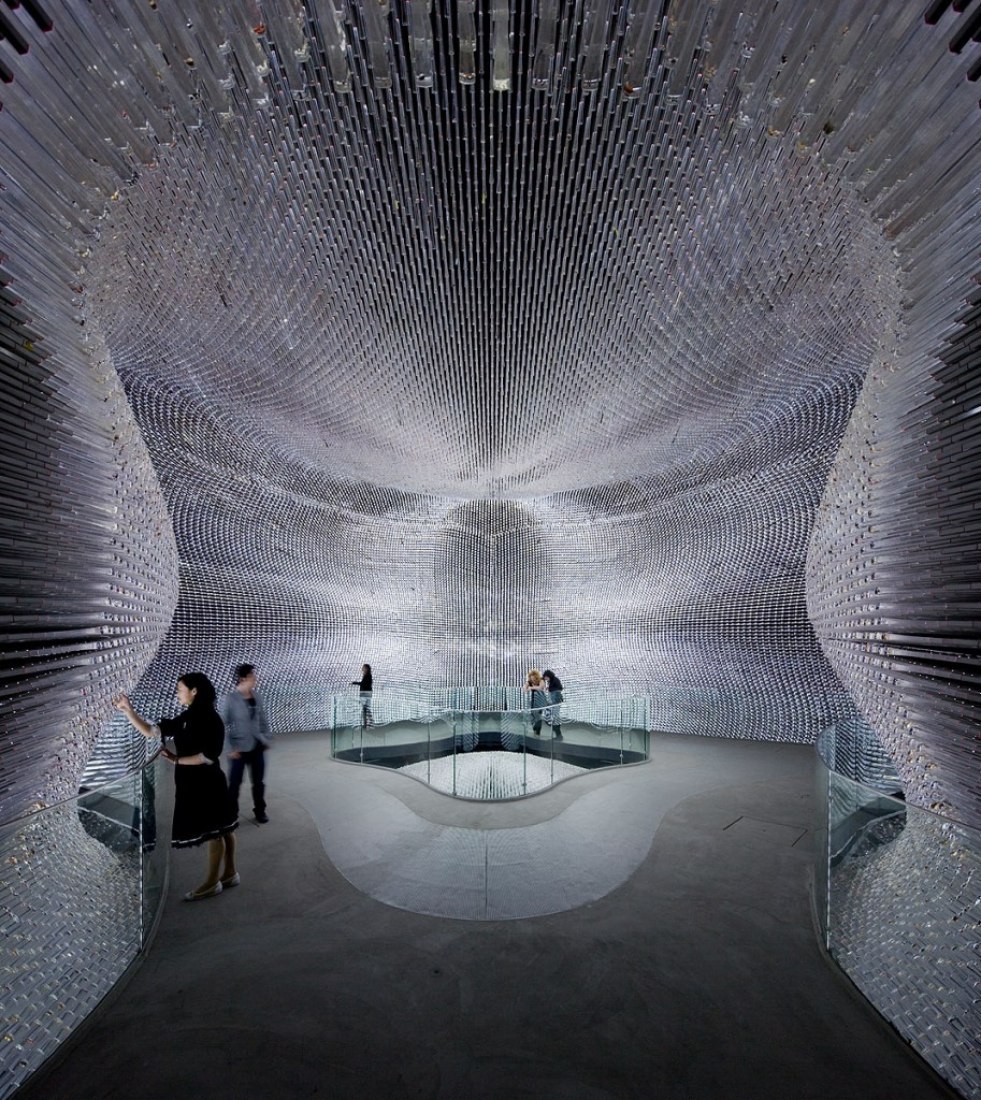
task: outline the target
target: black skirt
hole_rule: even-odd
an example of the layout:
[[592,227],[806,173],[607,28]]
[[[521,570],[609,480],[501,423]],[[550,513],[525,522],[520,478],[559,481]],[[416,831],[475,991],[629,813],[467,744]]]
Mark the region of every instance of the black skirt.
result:
[[196,765],[175,765],[175,803],[172,836],[172,847],[177,848],[195,846],[233,831],[238,826],[237,811],[231,804],[225,777],[219,763]]

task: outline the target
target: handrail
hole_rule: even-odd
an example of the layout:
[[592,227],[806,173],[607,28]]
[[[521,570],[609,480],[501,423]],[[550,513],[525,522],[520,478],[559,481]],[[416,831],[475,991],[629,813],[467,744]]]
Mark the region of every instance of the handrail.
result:
[[[0,880],[0,908],[12,915],[0,944],[0,968],[12,978],[17,1010],[4,1022],[8,1040],[0,1054],[0,1095],[6,1096],[30,1078],[84,1020],[146,948],[159,920],[168,877],[169,846],[158,843],[157,817],[161,806],[161,785],[145,781],[161,755],[156,751],[139,767],[0,824],[0,861],[14,870]],[[58,1007],[57,1028],[51,1027],[51,988],[72,990]],[[88,904],[88,891],[98,891],[99,904]]]
[[842,779],[865,792],[871,798],[884,798],[894,800],[900,808],[909,808],[935,819],[938,823],[954,825],[976,835],[981,835],[981,830],[957,818],[922,805],[905,797],[901,798],[852,777],[831,764],[822,750],[830,739],[835,737],[835,727],[829,727],[821,731],[814,744],[816,754],[822,765],[828,772]]
[[129,769],[105,780],[96,786],[80,786],[76,794],[67,796],[63,799],[36,807],[23,814],[0,821],[0,828],[13,827],[31,820],[39,814],[57,810],[71,803],[77,802],[80,798],[98,794],[126,779],[143,773],[157,760],[163,750],[160,746],[138,767]]
[[594,768],[619,767],[651,758],[646,695],[616,696],[607,691],[573,696],[531,707],[524,689],[510,686],[462,693],[472,696],[449,704],[429,694],[402,693],[386,698],[386,693],[347,692],[332,699],[331,754],[336,760],[394,769],[445,794],[486,802],[531,796],[577,774]]
[[[841,761],[849,771],[888,781],[888,774],[879,776],[886,754],[871,731],[860,729],[836,746],[836,728],[823,730],[814,755],[818,784],[824,800],[824,818],[815,851],[814,899],[816,924],[830,958],[915,1051],[968,1096],[977,1081],[977,1064],[951,1077],[952,1067],[963,1066],[964,1041],[974,1041],[977,987],[969,965],[977,950],[976,922],[961,919],[977,906],[977,884],[981,871],[981,829],[873,786],[833,766],[837,747],[847,750]],[[936,1018],[953,1021],[950,1029],[935,1029]]]

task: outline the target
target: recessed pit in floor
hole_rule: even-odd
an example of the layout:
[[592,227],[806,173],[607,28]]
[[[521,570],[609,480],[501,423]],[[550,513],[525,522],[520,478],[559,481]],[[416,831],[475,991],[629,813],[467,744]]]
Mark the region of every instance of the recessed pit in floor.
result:
[[481,800],[506,800],[541,791],[564,779],[585,773],[588,769],[557,760],[553,761],[526,753],[498,751],[468,753],[405,765],[397,770],[403,773],[426,782],[436,790],[462,798]]
[[537,794],[560,782],[592,770],[641,763],[649,758],[649,734],[645,728],[604,725],[573,718],[562,722],[560,734],[545,722],[535,734],[527,711],[439,712],[428,718],[405,719],[363,727],[341,726],[332,729],[332,756],[343,761],[389,768],[456,798],[486,801],[508,800]]

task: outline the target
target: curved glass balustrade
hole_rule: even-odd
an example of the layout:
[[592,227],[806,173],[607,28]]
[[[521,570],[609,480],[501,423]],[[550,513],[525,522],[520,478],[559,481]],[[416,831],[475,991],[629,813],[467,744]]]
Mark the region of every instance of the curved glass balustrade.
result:
[[981,1096],[981,1061],[977,1056],[977,988],[981,965],[979,926],[981,903],[981,832],[904,802],[897,784],[885,771],[864,784],[835,770],[838,731],[831,727],[818,738],[818,794],[828,813],[822,843],[817,846],[816,900],[820,925],[830,955],[874,1006],[945,1079],[966,1096]]
[[393,768],[455,797],[483,800],[498,800],[527,796],[590,769],[640,762],[649,758],[646,697],[618,697],[599,692],[573,697],[559,705],[533,710],[527,707],[527,693],[513,687],[493,686],[442,689],[426,692],[387,689],[367,696],[345,692],[332,696],[331,754],[339,759]]
[[[981,1094],[981,1063],[976,1056],[976,984],[981,965],[978,931],[981,832],[904,802],[892,762],[877,747],[844,727],[826,730],[818,740],[820,796],[828,812],[817,870],[816,902],[828,952],[862,992],[932,1066],[965,1096]],[[5,980],[0,1051],[0,1100],[14,1093],[107,994],[143,948],[159,909],[165,881],[173,787],[169,768],[153,760],[146,768],[0,827],[0,958]],[[648,759],[648,699],[596,693],[571,694],[560,710],[561,738],[545,718],[538,736],[521,689],[498,687],[422,691],[385,689],[364,700],[350,689],[330,695],[332,749],[338,757],[396,768],[460,797],[500,799],[526,795],[585,769]]]
[[84,1019],[115,984],[145,944],[161,904],[168,857],[155,841],[158,812],[168,822],[164,846],[169,843],[170,807],[158,808],[157,785],[170,792],[171,784],[158,783],[160,765],[155,760],[141,770],[82,793],[78,797],[0,826],[0,961],[5,983],[0,1050],[0,1100],[12,1094]]

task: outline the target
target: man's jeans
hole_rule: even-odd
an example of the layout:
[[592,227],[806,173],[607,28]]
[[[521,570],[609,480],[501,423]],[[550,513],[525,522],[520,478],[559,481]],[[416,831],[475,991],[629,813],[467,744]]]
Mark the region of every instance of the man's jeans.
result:
[[240,753],[238,758],[229,759],[229,792],[234,808],[238,810],[239,793],[246,765],[248,765],[250,776],[254,811],[257,816],[264,814],[266,808],[264,796],[264,758],[265,746],[259,744],[252,750]]

